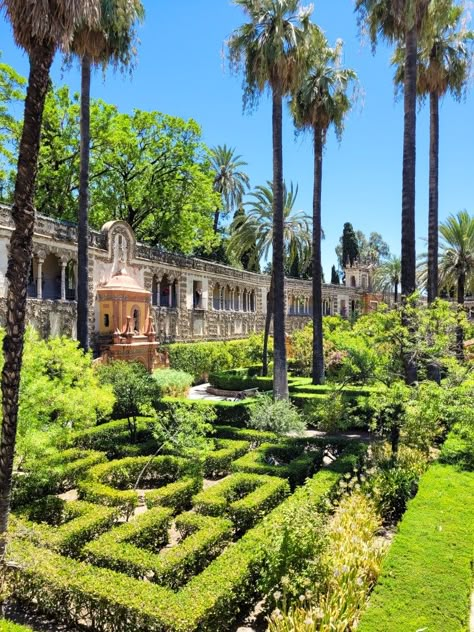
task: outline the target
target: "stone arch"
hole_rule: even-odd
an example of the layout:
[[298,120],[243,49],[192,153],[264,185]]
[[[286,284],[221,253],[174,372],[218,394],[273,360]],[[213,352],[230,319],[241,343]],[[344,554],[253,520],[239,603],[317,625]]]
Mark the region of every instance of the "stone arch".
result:
[[217,311],[221,310],[221,288],[218,282],[213,287],[212,297],[213,301],[213,309]]
[[66,300],[76,300],[76,270],[75,261],[71,259],[67,262],[66,266],[65,275],[65,288]]
[[55,254],[49,253],[45,258],[42,267],[42,295],[43,299],[57,300],[61,298],[61,268],[59,259]]

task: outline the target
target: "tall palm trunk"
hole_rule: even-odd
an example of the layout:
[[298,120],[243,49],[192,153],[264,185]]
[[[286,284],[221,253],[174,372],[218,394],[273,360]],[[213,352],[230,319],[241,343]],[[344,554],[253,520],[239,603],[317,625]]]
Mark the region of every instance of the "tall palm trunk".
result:
[[27,288],[29,272],[31,263],[35,215],[34,206],[34,191],[38,160],[43,110],[49,82],[49,73],[54,55],[54,46],[38,46],[30,54],[30,68],[27,92],[25,101],[24,122],[20,144],[12,212],[15,228],[11,236],[7,271],[8,287],[7,301],[6,332],[3,344],[4,362],[2,374],[2,405],[3,419],[0,446],[0,562],[4,559],[6,545],[5,536],[7,528],[10,503],[13,464],[18,418],[18,402],[24,340]]
[[394,284],[394,300],[395,306],[398,302],[398,287],[399,283],[398,278]]
[[438,292],[438,191],[439,169],[439,98],[437,94],[433,92],[430,95],[430,144],[429,167],[429,211],[428,234],[428,281],[427,285],[428,295],[428,303],[432,303],[436,299]]
[[[459,314],[459,318],[464,310],[465,287],[466,277],[465,273],[461,273],[458,277],[457,284],[457,299]],[[464,331],[462,326],[459,321],[456,328],[456,354],[457,358],[460,362],[464,361]]]
[[274,365],[273,394],[275,399],[289,399],[288,386],[285,335],[285,288],[284,265],[284,211],[283,188],[283,163],[282,140],[282,94],[275,86],[272,93],[272,129],[273,151],[273,262],[272,271],[274,283],[273,309],[274,319]]
[[272,271],[270,285],[269,294],[267,302],[267,309],[265,321],[264,337],[263,341],[262,360],[262,376],[268,376],[268,343],[273,312],[273,297],[274,293],[273,286],[274,286],[273,279],[273,273]]
[[312,273],[313,309],[313,358],[312,381],[314,385],[324,384],[323,332],[322,331],[322,286],[321,263],[321,205],[322,183],[323,134],[322,130],[316,126],[314,129],[314,172],[313,195],[313,224],[312,247]]
[[78,281],[77,304],[77,334],[80,345],[84,351],[88,351],[89,347],[88,306],[89,297],[88,252],[88,218],[89,196],[89,170],[90,148],[90,97],[91,65],[89,56],[84,55],[81,62],[81,106],[80,129],[81,138],[80,145],[80,167],[78,233]]
[[[402,303],[415,291],[416,283],[415,215],[415,178],[416,156],[416,94],[417,72],[417,35],[416,26],[407,30],[406,37],[405,74],[404,87],[404,131],[403,154],[402,196],[401,283]],[[405,380],[407,384],[413,384],[417,378],[417,370],[415,361],[410,353],[404,352]],[[402,309],[402,324],[410,328],[405,308]]]
[[217,233],[218,232],[218,228],[220,215],[220,210],[221,209],[217,208],[214,213],[213,229],[214,233]]

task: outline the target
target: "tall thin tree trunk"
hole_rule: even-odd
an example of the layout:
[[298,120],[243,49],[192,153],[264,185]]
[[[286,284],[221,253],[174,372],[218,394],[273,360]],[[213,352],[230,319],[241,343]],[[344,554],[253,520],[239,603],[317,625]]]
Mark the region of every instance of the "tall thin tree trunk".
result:
[[273,293],[274,295],[273,286],[273,272],[272,272],[270,284],[269,295],[267,302],[267,309],[265,321],[264,337],[263,341],[262,360],[262,376],[268,376],[268,343],[271,324],[273,313]]
[[398,286],[399,282],[397,281],[394,285],[394,301],[396,305],[398,302]]
[[274,367],[273,394],[275,399],[288,399],[289,395],[288,388],[287,367],[285,337],[285,287],[284,264],[284,217],[283,172],[282,131],[282,96],[279,90],[274,87],[272,95],[272,129],[273,151],[273,262],[272,271],[274,283],[273,309],[274,319]]
[[[457,283],[457,294],[458,311],[459,318],[463,312],[464,308],[465,288],[465,283],[466,279],[464,273],[461,273],[458,278]],[[462,326],[459,321],[456,328],[456,354],[457,358],[460,362],[464,361],[464,331]]]
[[214,233],[217,233],[218,232],[218,228],[220,215],[220,210],[219,208],[215,210],[214,215],[213,229]]
[[[404,85],[404,129],[403,152],[402,198],[401,281],[402,304],[416,290],[416,258],[415,235],[415,178],[416,156],[416,94],[417,72],[417,36],[416,25],[406,32],[405,78]],[[404,353],[405,379],[407,384],[413,384],[417,378],[417,370],[415,361],[411,353]],[[410,328],[410,324],[407,317],[406,310],[402,308],[402,324]]]
[[314,127],[314,171],[313,194],[313,224],[312,247],[312,273],[313,311],[313,357],[312,380],[314,385],[324,384],[323,330],[322,332],[322,286],[321,263],[321,205],[322,181],[323,137],[323,133],[320,128]]
[[438,196],[439,164],[439,98],[437,94],[433,92],[430,95],[430,144],[429,167],[429,211],[428,234],[428,281],[427,285],[428,295],[428,303],[432,303],[436,298],[438,294]]
[[31,262],[35,216],[34,205],[34,192],[40,143],[42,117],[49,80],[49,73],[55,50],[53,46],[39,46],[30,53],[30,68],[27,92],[25,101],[24,122],[20,144],[12,212],[15,228],[11,236],[7,272],[8,286],[7,301],[6,332],[3,344],[4,362],[2,374],[2,404],[3,418],[0,448],[0,563],[4,560],[6,546],[5,535],[7,530],[11,491],[13,463],[18,419],[18,402],[24,340],[27,290],[28,279]]
[[89,176],[90,142],[90,97],[91,65],[89,56],[84,55],[81,62],[81,85],[80,152],[79,214],[78,219],[78,282],[77,305],[77,334],[80,345],[85,352],[89,350],[89,306],[88,241]]

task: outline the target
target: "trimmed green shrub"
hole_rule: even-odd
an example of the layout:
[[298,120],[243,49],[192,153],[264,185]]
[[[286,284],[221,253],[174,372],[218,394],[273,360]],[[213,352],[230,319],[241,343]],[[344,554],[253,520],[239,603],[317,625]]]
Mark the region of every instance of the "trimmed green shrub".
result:
[[192,499],[195,510],[205,515],[218,516],[229,515],[239,531],[247,529],[251,526],[276,505],[289,493],[289,487],[287,482],[266,476],[262,476],[250,474],[237,473],[230,476],[212,487],[201,492]]
[[193,381],[193,376],[190,374],[180,370],[170,369],[158,369],[153,372],[152,376],[156,383],[158,391],[157,395],[161,398],[166,396],[175,397],[186,397]]
[[145,491],[145,504],[149,509],[158,505],[172,508],[176,514],[188,509],[191,505],[192,497],[202,488],[202,481],[198,478],[183,478],[175,482],[171,483],[160,488]]
[[222,425],[216,426],[216,436],[220,438],[232,439],[249,441],[252,448],[257,447],[263,443],[267,442],[272,442],[276,443],[281,441],[281,437],[275,433],[267,431],[261,431],[248,428],[237,428],[233,426]]
[[[138,457],[131,457],[100,464],[89,469],[88,478],[80,482],[78,487],[81,498],[111,506],[120,506],[128,516],[138,504],[137,492],[132,489],[143,468],[147,466],[141,478],[140,488],[160,488],[176,481],[188,472],[190,465],[189,461],[180,457],[165,455],[160,455],[150,460],[148,456]],[[170,497],[176,497],[174,489]],[[181,494],[177,494],[177,498],[181,498]]]
[[274,399],[269,395],[259,395],[256,399],[256,404],[251,410],[248,425],[257,430],[276,432],[278,434],[284,434],[289,433],[302,434],[306,428],[306,423],[298,409],[289,400],[279,399]]
[[472,589],[472,567],[474,544],[474,474],[458,471],[450,466],[433,464],[422,478],[417,496],[410,502],[382,567],[382,573],[371,597],[367,612],[363,615],[359,628],[360,632],[412,632],[416,630],[459,631],[468,629],[470,596]]
[[261,365],[253,367],[242,368],[219,372],[209,374],[209,382],[214,388],[231,391],[242,391],[252,389],[258,389],[261,391],[271,391],[273,387],[273,377],[269,376],[262,377],[259,373],[261,370]]
[[30,465],[27,470],[15,474],[13,479],[12,500],[12,508],[17,509],[34,501],[46,495],[57,494],[69,490],[76,486],[79,479],[85,476],[90,466],[106,461],[106,455],[102,452],[74,448],[56,453],[50,457]]
[[8,554],[10,559],[16,563],[12,584],[15,596],[25,601],[35,600],[44,610],[71,624],[87,619],[93,621],[97,632],[105,632],[113,627],[114,632],[182,632],[228,630],[242,607],[273,585],[272,573],[282,554],[280,543],[271,534],[279,533],[301,504],[306,504],[309,497],[315,506],[324,505],[324,499],[336,485],[341,476],[355,467],[366,450],[365,445],[349,445],[338,460],[320,472],[270,513],[262,522],[245,533],[241,539],[228,548],[199,574],[191,578],[177,593],[150,582],[143,582],[119,573],[67,558],[43,549],[39,549],[31,543],[12,541]]
[[135,431],[130,427],[130,423],[128,419],[121,419],[98,425],[76,433],[72,436],[70,441],[73,446],[88,449],[100,450],[106,452],[109,456],[113,458],[117,451],[118,447],[135,442],[140,443],[152,439],[152,431],[155,422],[153,418],[147,417],[138,417],[136,420],[136,426]]
[[276,476],[287,479],[292,488],[301,483],[308,477],[322,464],[323,452],[319,449],[306,452],[304,444],[298,445],[294,442],[286,444],[263,444],[257,449],[242,456],[232,463],[232,471],[239,472],[262,474]]
[[206,455],[204,463],[204,476],[208,478],[218,478],[227,474],[231,471],[231,467],[232,461],[245,454],[250,448],[250,441],[238,441],[227,439],[216,439],[214,443],[214,450]]
[[20,538],[25,537],[41,545],[68,555],[77,555],[85,543],[110,528],[117,518],[117,512],[111,508],[79,501],[66,502],[56,497],[45,497],[44,499],[24,510],[20,517],[12,516],[13,528],[15,535]]
[[248,365],[253,365],[262,358],[263,335],[253,335],[246,339],[230,341],[213,342],[177,343],[164,347],[168,350],[170,361],[170,366],[174,369],[185,371],[193,376],[195,383],[207,381],[209,374]]
[[[93,563],[124,572],[134,577],[145,579],[176,589],[185,583],[193,574],[197,574],[218,555],[231,539],[232,523],[228,520],[221,518],[213,518],[192,513],[183,514],[177,517],[176,526],[182,539],[172,547],[159,550],[159,544],[167,542],[167,528],[169,524],[170,515],[163,508],[156,508],[129,522],[116,528],[87,545],[85,552]],[[143,543],[141,539],[145,529],[150,529],[149,536],[154,526],[158,529],[157,538]]]
[[225,425],[229,424],[238,427],[244,427],[247,423],[250,417],[250,412],[255,403],[255,399],[251,399],[236,401],[192,400],[166,397],[157,402],[156,408],[158,412],[165,412],[177,404],[198,410],[213,410],[216,416],[216,423]]

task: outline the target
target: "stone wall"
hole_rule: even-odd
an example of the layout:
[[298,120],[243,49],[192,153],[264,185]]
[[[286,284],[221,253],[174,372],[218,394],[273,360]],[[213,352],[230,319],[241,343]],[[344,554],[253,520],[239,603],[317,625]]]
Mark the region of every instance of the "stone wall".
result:
[[[121,265],[140,285],[152,292],[152,312],[158,339],[163,342],[176,341],[217,340],[244,337],[264,329],[266,305],[270,282],[270,276],[252,273],[196,258],[185,257],[137,243],[133,231],[125,222],[115,221],[106,224],[101,231],[90,231],[89,280],[91,341],[95,339],[99,316],[96,299],[97,291]],[[28,320],[45,336],[62,334],[75,337],[77,260],[76,226],[38,215],[35,229],[32,268],[28,290]],[[286,286],[288,316],[286,323],[288,332],[301,327],[310,320],[312,312],[312,296],[311,281],[287,279]],[[325,284],[323,288],[323,313],[349,315],[351,311],[360,310],[365,303],[363,288]],[[5,321],[6,271],[8,247],[13,224],[9,208],[0,204],[0,320]]]

